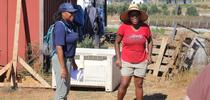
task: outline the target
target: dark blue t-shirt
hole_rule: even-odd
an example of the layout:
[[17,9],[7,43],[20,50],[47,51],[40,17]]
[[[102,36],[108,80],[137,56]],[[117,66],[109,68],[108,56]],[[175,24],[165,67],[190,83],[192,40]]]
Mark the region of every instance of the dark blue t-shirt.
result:
[[[71,25],[64,21],[61,21],[64,23],[62,23],[58,21],[55,24],[53,35],[53,40],[54,38],[53,43],[55,49],[57,45],[58,46],[62,46],[64,54],[65,57],[68,58],[73,58],[75,56],[76,46],[77,41],[76,43],[76,41],[77,39],[73,41],[71,41],[71,37],[67,34],[78,34],[76,33],[72,33],[73,31],[72,27],[71,26]],[[64,25],[65,23],[66,27]]]

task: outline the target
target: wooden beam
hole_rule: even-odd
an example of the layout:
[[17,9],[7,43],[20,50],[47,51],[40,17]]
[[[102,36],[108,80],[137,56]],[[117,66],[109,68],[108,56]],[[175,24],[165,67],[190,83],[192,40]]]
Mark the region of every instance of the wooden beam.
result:
[[178,41],[177,46],[174,52],[173,53],[173,54],[167,66],[166,65],[166,70],[163,74],[162,77],[165,78],[166,78],[168,73],[169,73],[169,68],[173,68],[173,73],[175,69],[176,71],[176,65],[173,64],[177,61],[177,59],[179,54],[180,54],[182,47],[183,41],[185,40],[186,36],[187,35],[183,35],[180,41]]
[[[162,63],[167,64],[168,62],[169,64],[169,62],[171,58],[172,57],[163,57],[162,60],[161,64]],[[157,62],[158,58],[158,56],[152,56],[152,60],[153,62]]]
[[[14,73],[15,77],[11,77],[11,78],[15,78],[15,79],[11,79],[11,83],[13,87],[14,86],[15,88],[16,82],[15,83],[16,78],[16,70],[17,64],[18,50],[18,45],[19,35],[20,25],[21,11],[21,1],[23,0],[17,0],[16,13],[15,29],[14,37],[13,46],[13,51],[12,62],[12,66],[14,70]],[[9,68],[7,75],[6,74],[7,80],[9,80],[11,73],[11,68]]]
[[[44,29],[44,0],[40,0],[39,3],[39,30],[40,28],[39,33],[39,50],[41,51],[43,48],[43,43]],[[44,62],[43,57],[43,56],[41,53],[39,56],[39,61],[41,64],[42,67],[43,65],[43,60]]]
[[[182,42],[181,40],[179,45],[177,45],[177,49],[176,47],[174,54],[173,52],[173,55],[170,60],[166,67],[166,69],[163,74],[162,77],[164,77],[164,79],[169,70],[169,68],[173,68],[172,67],[175,62],[177,57],[180,52],[181,46],[182,46]],[[174,65],[174,67],[175,67],[175,66]],[[175,68],[174,69],[175,71]]]
[[167,46],[169,37],[165,37],[167,38],[163,38],[161,45],[161,48],[160,48],[158,57],[156,62],[154,66],[155,66],[154,72],[153,75],[157,76],[159,71],[160,67],[164,54],[166,47]]
[[43,78],[30,67],[21,57],[18,57],[18,62],[22,65],[23,65],[24,68],[38,80],[44,87],[51,87]]
[[12,62],[10,61],[7,65],[0,70],[0,76],[2,76],[11,66]]
[[[167,49],[165,54],[163,55],[168,56],[172,56],[174,51],[173,49]],[[153,48],[152,50],[152,54],[159,54],[160,49],[156,48]]]
[[[157,68],[153,65],[155,64],[150,64],[150,66],[149,64],[147,69],[154,70]],[[161,65],[159,69],[159,71],[164,72],[166,68],[166,65]],[[154,73],[154,72],[153,71],[153,73]]]
[[14,42],[13,46],[14,44],[13,49],[13,56],[12,60],[15,74],[16,74],[17,60],[18,55],[18,51],[19,37],[20,23],[21,14],[20,16],[21,12],[21,1],[23,0],[17,0],[16,16],[15,30],[14,37]]

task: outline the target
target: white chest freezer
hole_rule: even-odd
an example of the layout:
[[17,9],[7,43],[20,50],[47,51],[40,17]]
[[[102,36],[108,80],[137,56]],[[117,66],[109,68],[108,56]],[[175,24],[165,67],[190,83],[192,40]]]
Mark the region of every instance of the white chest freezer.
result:
[[[74,71],[73,69],[70,73],[71,75],[71,86],[74,87],[78,87],[76,86],[83,87],[104,87],[105,89],[105,91],[112,91],[119,85],[120,81],[121,73],[120,75],[120,70],[115,64],[116,56],[115,58],[115,53],[114,49],[97,49],[81,48],[77,48],[76,50],[76,54],[75,59],[78,66],[78,70]],[[56,86],[54,77],[54,73],[53,72],[52,86],[54,87]]]

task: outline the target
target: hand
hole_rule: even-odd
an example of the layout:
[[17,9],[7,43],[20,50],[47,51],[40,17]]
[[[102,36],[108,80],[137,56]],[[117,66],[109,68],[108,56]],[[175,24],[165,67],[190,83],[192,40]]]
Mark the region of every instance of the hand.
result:
[[122,64],[121,60],[116,60],[116,66],[120,68],[121,70]]
[[61,70],[61,78],[63,79],[67,79],[68,75],[68,71],[67,71],[66,67],[62,67]]
[[148,58],[148,64],[151,64],[152,62],[152,57],[150,55]]
[[72,66],[74,70],[77,70],[78,68],[77,64],[74,62],[72,62]]

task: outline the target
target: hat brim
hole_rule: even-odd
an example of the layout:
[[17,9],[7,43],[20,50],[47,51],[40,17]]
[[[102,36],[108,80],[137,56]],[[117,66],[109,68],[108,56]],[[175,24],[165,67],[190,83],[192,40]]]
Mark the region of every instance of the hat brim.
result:
[[121,12],[120,19],[121,21],[125,23],[130,23],[130,21],[128,13],[131,11],[138,11],[140,13],[139,20],[143,22],[147,20],[148,18],[148,16],[144,11],[140,10],[128,10],[126,11],[122,13]]
[[77,9],[74,9],[70,10],[65,10],[68,12],[73,13],[77,11]]

